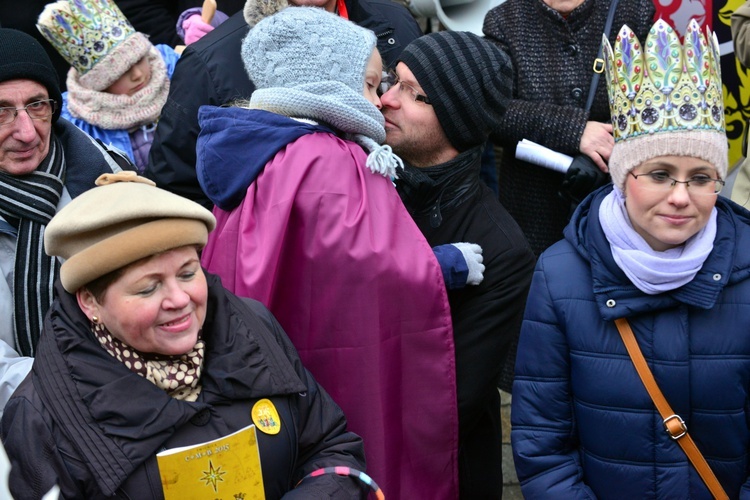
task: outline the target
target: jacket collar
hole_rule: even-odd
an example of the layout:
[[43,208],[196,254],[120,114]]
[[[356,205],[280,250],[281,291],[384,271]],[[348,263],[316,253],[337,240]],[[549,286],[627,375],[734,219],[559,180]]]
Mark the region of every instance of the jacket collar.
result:
[[[58,280],[57,291],[58,300],[54,303],[45,325],[45,331],[40,340],[32,371],[36,387],[45,406],[52,414],[60,428],[78,448],[79,453],[103,492],[111,496],[134,470],[153,455],[172,434],[201,410],[216,402],[249,399],[302,392],[305,386],[278,345],[266,338],[267,327],[240,305],[240,300],[222,288],[217,277],[209,276],[209,308],[203,336],[207,343],[204,371],[201,381],[203,388],[198,401],[194,403],[175,400],[146,380],[128,369],[99,346],[90,330],[88,321],[78,307],[75,297],[64,291]],[[122,404],[126,395],[131,398],[129,404]],[[256,337],[254,332],[265,332]]]
[[718,212],[716,237],[713,250],[696,276],[692,281],[675,290],[655,295],[646,295],[632,284],[615,262],[598,218],[599,208],[603,199],[613,187],[608,185],[592,193],[579,205],[564,232],[565,238],[590,265],[595,298],[601,315],[605,320],[609,320],[662,310],[680,304],[705,309],[713,307],[727,284],[746,278],[750,271],[750,257],[735,255],[737,248],[747,248],[750,243],[750,235],[744,226],[750,222],[750,212],[722,197],[717,198],[716,208]]
[[544,19],[548,19],[556,24],[563,23],[568,30],[573,33],[580,31],[582,29],[590,29],[589,23],[589,19],[593,13],[597,3],[603,8],[608,8],[609,2],[604,3],[598,0],[585,0],[565,18],[557,11],[546,5],[543,0],[532,0],[539,15]]
[[379,11],[367,2],[362,0],[344,0],[349,14],[349,20],[360,26],[371,30],[378,38],[394,31],[392,22]]
[[476,147],[462,153],[452,160],[439,165],[425,168],[417,168],[405,162],[405,167],[396,183],[398,191],[405,205],[414,218],[429,216],[430,224],[433,228],[439,227],[442,222],[443,215],[458,206],[475,193],[480,182],[479,173],[481,166],[481,147]]
[[245,197],[247,189],[278,152],[297,139],[307,134],[322,132],[332,133],[331,129],[323,125],[307,123],[263,110],[231,107],[200,106],[199,119],[201,130],[197,143],[198,156],[196,170],[199,183],[210,200],[217,206],[226,211],[230,211],[240,204]]

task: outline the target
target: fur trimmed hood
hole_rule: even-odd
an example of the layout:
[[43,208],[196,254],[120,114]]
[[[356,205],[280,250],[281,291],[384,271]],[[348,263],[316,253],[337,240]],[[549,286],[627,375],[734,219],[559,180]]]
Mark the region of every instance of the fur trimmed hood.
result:
[[243,10],[243,15],[250,28],[254,27],[259,22],[263,19],[272,15],[284,9],[289,5],[287,0],[248,0]]

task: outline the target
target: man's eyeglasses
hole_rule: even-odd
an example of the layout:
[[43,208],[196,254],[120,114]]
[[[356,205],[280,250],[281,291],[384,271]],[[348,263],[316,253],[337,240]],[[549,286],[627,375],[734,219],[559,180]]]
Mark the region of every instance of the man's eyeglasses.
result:
[[630,173],[636,180],[643,179],[638,182],[646,189],[663,192],[668,192],[678,183],[685,184],[689,193],[700,195],[716,195],[720,193],[725,183],[723,180],[712,178],[704,174],[698,174],[684,181],[677,180],[672,177],[665,171],[656,171],[648,173],[639,174],[635,174],[631,171]]
[[430,105],[431,103],[428,97],[420,92],[412,86],[401,81],[395,71],[391,69],[386,72],[383,77],[379,89],[379,96],[381,96],[393,87],[397,85],[399,86],[399,95],[403,97],[408,97],[415,101],[420,101],[426,104]]
[[0,107],[0,125],[10,124],[14,122],[20,111],[24,110],[32,120],[45,120],[50,118],[55,111],[57,103],[52,99],[48,99],[32,102],[21,108],[9,107]]

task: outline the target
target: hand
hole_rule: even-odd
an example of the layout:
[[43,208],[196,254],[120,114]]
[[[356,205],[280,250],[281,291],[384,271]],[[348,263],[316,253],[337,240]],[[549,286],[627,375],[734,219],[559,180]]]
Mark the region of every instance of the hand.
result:
[[184,20],[182,26],[185,34],[184,36],[185,44],[188,45],[200,39],[208,33],[212,31],[214,27],[202,21],[201,16],[197,13]]
[[608,173],[608,168],[606,163],[609,159],[614,145],[613,130],[612,125],[593,121],[589,121],[586,125],[581,139],[579,148],[582,153],[590,157],[603,173]]
[[600,170],[590,157],[584,154],[580,154],[575,157],[564,177],[559,193],[564,199],[569,201],[576,207],[589,193],[606,184],[610,181],[610,176]]
[[481,283],[483,279],[483,274],[485,270],[483,263],[482,247],[477,244],[462,242],[451,244],[461,251],[468,268],[468,275],[466,283],[468,285],[477,285]]

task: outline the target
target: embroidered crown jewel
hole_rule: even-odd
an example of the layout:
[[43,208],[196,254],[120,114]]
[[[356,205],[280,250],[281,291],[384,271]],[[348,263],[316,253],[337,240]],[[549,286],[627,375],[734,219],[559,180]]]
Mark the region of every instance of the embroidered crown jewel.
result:
[[68,62],[82,75],[86,74],[99,60],[105,56],[116,46],[135,33],[134,28],[116,5],[108,0],[61,0],[47,5],[38,19],[37,27],[43,35]]
[[630,28],[625,25],[619,32],[613,49],[604,35],[602,45],[609,99],[615,142],[642,135],[683,130],[710,130],[724,133],[725,129],[718,43],[715,35],[707,29],[705,37],[695,19],[690,21],[682,44],[673,28],[660,19],[651,27],[644,47]]

